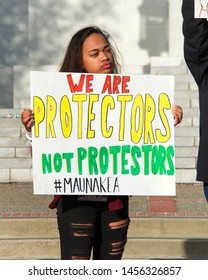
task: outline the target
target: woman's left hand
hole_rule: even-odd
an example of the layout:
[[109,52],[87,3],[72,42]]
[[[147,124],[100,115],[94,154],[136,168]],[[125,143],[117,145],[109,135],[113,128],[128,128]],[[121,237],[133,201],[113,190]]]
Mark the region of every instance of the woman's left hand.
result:
[[175,105],[173,106],[171,111],[174,117],[174,126],[175,126],[181,122],[183,118],[183,111],[182,107],[178,106],[179,105]]

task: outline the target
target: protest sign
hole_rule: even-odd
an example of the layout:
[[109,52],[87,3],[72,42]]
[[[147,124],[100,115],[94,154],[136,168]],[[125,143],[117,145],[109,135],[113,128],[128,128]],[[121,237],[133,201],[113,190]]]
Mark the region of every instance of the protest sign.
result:
[[33,129],[33,168],[34,194],[41,194],[122,195],[175,195],[175,164],[174,131],[173,117],[171,111],[174,89],[174,78],[170,76],[97,74],[44,72],[31,72],[31,100],[35,118]]
[[208,0],[194,0],[195,2],[195,12],[194,17],[197,18],[206,18],[207,20],[208,16]]

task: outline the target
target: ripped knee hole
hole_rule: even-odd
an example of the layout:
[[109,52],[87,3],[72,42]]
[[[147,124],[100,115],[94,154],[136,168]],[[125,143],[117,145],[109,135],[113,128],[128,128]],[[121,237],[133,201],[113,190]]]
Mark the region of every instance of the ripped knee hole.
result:
[[110,228],[113,229],[127,228],[129,225],[129,220],[128,218],[117,222],[113,222],[109,224]]
[[73,233],[74,236],[80,236],[84,237],[87,236],[92,236],[93,230],[93,224],[88,224],[72,223]]

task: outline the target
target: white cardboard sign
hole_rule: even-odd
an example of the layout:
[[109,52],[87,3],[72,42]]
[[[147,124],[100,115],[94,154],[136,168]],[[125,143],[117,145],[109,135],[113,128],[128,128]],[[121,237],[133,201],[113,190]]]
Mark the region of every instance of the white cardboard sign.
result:
[[173,103],[174,83],[174,76],[130,75],[112,75],[75,73],[31,72],[31,98],[32,106],[35,116],[35,122],[33,128],[33,166],[34,194],[41,194],[122,195],[175,195],[175,158],[173,117],[171,113],[171,108]]
[[194,17],[197,18],[206,18],[207,20],[208,16],[208,0],[194,0],[195,2],[195,13]]

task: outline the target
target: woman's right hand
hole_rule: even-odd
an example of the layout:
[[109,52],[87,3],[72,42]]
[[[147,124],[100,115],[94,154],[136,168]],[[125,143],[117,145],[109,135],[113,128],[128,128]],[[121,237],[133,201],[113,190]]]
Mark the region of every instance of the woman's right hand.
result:
[[26,130],[30,132],[34,122],[34,115],[32,110],[30,109],[25,109],[21,114],[21,119],[22,123],[25,127]]

